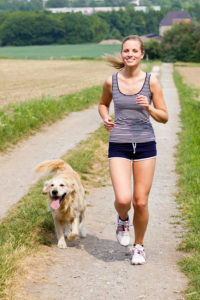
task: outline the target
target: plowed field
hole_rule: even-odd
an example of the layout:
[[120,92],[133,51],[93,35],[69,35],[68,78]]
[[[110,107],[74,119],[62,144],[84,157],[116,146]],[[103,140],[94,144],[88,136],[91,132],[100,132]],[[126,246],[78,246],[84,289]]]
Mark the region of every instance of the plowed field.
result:
[[49,60],[44,61],[40,60],[16,60],[7,59],[3,60],[0,60],[0,108],[7,104],[12,102],[25,101],[32,99],[39,99],[43,96],[58,96],[78,91],[82,89],[96,85],[102,84],[106,77],[115,72],[115,70],[102,61],[85,60],[75,61]]

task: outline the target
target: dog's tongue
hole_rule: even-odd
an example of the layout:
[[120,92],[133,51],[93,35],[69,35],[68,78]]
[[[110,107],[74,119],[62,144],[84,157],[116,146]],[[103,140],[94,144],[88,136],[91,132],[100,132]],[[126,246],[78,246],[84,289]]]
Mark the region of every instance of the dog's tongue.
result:
[[53,210],[57,210],[60,206],[60,203],[59,198],[58,200],[54,200],[50,203],[52,204],[50,205]]

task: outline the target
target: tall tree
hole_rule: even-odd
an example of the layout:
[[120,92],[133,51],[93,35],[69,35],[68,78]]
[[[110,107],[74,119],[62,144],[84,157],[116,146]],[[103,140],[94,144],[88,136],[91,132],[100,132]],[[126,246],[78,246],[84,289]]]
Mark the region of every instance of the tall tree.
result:
[[171,30],[166,31],[163,38],[162,43],[162,52],[163,60],[169,61],[174,60],[178,60],[188,62],[192,61],[196,62],[200,62],[200,24],[194,22],[189,23],[182,23],[174,25]]

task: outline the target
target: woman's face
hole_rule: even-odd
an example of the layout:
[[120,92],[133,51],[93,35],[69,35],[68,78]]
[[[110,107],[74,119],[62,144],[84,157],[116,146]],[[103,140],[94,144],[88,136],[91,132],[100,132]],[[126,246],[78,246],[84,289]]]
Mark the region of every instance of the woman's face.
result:
[[144,52],[141,51],[141,45],[139,41],[135,40],[126,40],[128,41],[124,42],[123,47],[121,53],[122,59],[125,65],[126,66],[130,67],[135,66],[137,66],[140,62],[144,55]]

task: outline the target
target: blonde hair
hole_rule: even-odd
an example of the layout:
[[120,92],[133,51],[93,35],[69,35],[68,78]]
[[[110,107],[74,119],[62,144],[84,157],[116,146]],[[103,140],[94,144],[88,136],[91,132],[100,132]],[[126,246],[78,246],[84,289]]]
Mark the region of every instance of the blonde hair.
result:
[[[105,55],[104,58],[111,66],[117,69],[121,69],[124,68],[124,62],[122,60],[120,53],[118,53],[114,55]],[[142,41],[140,37],[136,35],[129,35],[131,36],[127,36],[122,42],[121,47],[121,51],[122,53],[123,46],[126,41],[131,40],[139,41],[140,45],[141,52],[144,52],[144,46]]]

